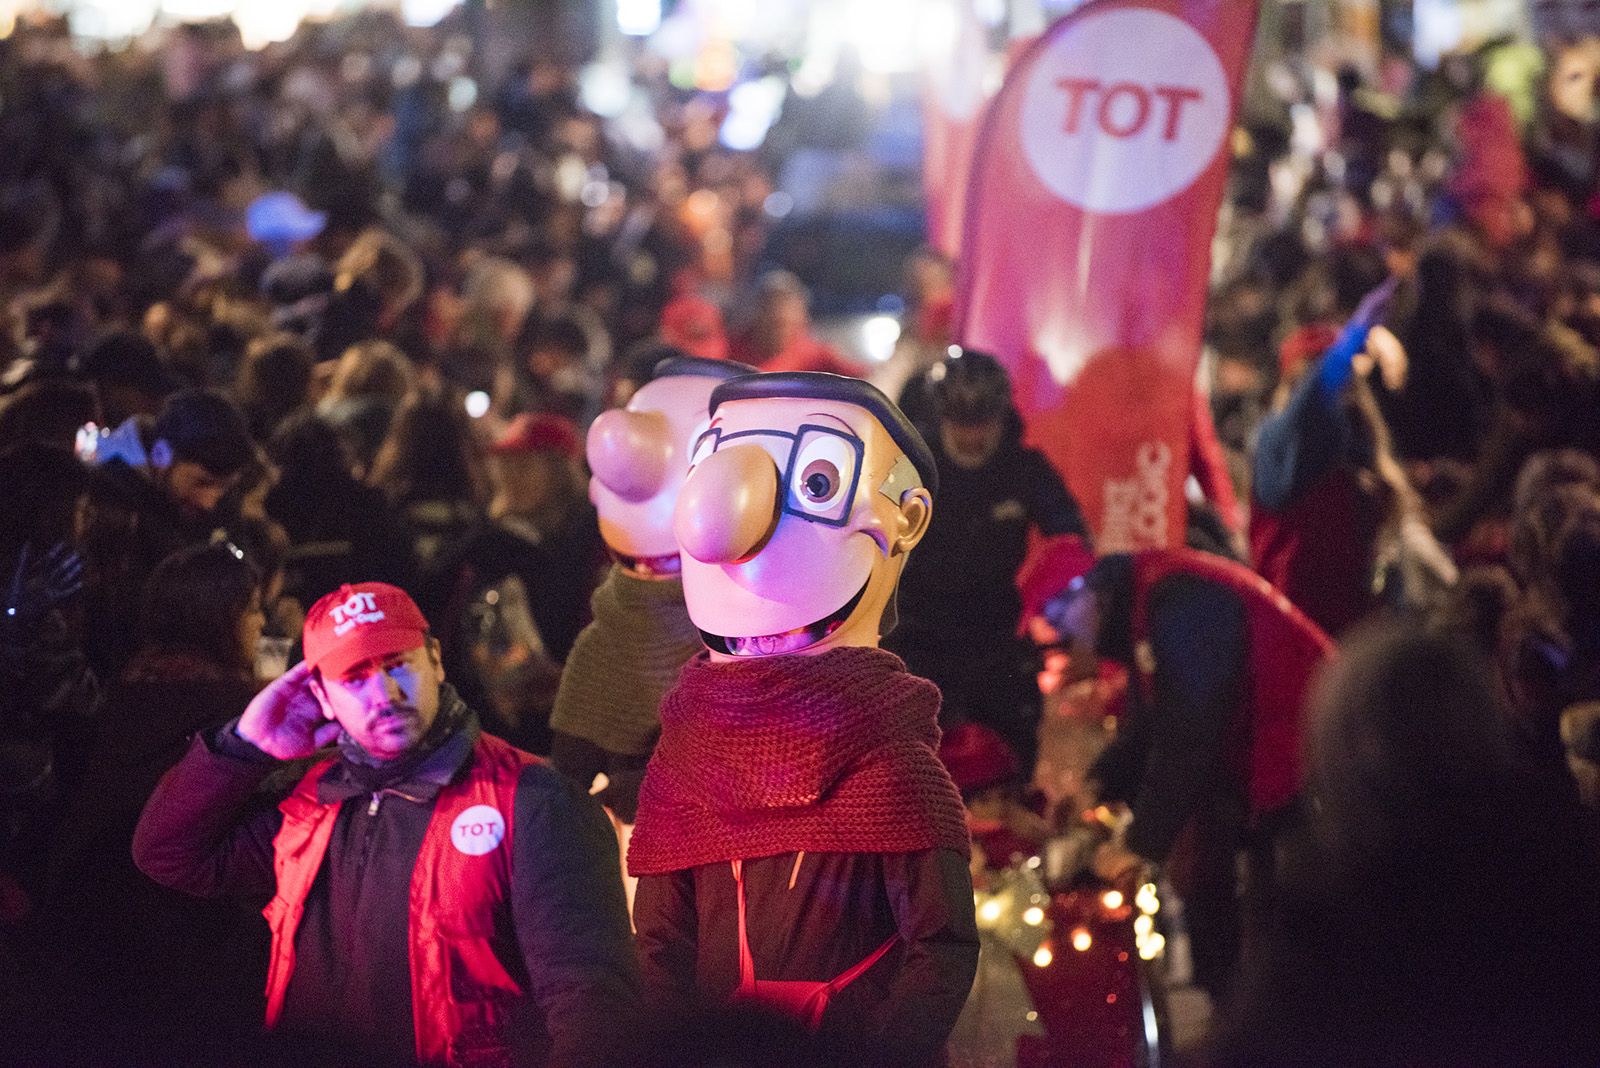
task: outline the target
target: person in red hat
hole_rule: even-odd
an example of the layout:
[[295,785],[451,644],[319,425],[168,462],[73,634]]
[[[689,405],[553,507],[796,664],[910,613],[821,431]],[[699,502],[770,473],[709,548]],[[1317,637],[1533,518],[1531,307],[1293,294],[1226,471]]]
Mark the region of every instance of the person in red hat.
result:
[[440,556],[423,579],[420,601],[438,625],[445,668],[465,700],[484,715],[491,731],[534,753],[550,753],[549,717],[561,669],[588,617],[587,602],[602,575],[606,559],[594,509],[586,498],[579,431],[570,420],[547,412],[518,414],[488,449],[492,495],[487,516]]
[[974,847],[974,873],[982,866],[998,870],[1040,851],[1050,832],[1044,820],[1024,803],[1022,790],[1025,780],[1016,754],[998,733],[978,723],[968,722],[955,726],[941,738],[938,755],[962,795]]
[[[439,1064],[504,1064],[513,1058],[512,1024],[533,1012],[549,1037],[548,1063],[566,1066],[617,1064],[615,1020],[632,1013],[639,983],[613,838],[601,808],[541,761],[480,730],[477,718],[445,682],[439,649],[420,610],[403,590],[381,583],[360,583],[324,596],[309,611],[302,637],[307,658],[256,696],[237,720],[196,738],[182,761],[163,779],[144,810],[134,841],[134,861],[162,885],[200,896],[272,896],[266,912],[272,939],[267,985],[266,1027],[356,1050],[371,1060]],[[257,788],[282,762],[310,757],[332,743],[338,748],[315,763],[278,807],[262,811],[250,803]]]
[[1327,635],[1279,591],[1243,565],[1206,553],[1179,547],[1106,555],[1071,580],[1042,610],[1047,622],[1070,652],[1069,681],[1094,679],[1106,659],[1124,667],[1129,673],[1127,707],[1113,740],[1088,772],[1087,806],[1100,801],[1128,803],[1133,817],[1124,844],[1106,843],[1095,857],[1096,874],[1113,883],[1181,854],[1192,869],[1185,898],[1197,983],[1219,997],[1231,977],[1241,940],[1236,858],[1244,850],[1251,861],[1248,899],[1261,902],[1270,882],[1272,848],[1285,829],[1293,825],[1302,779],[1300,739],[1304,696],[1315,672],[1334,655]]

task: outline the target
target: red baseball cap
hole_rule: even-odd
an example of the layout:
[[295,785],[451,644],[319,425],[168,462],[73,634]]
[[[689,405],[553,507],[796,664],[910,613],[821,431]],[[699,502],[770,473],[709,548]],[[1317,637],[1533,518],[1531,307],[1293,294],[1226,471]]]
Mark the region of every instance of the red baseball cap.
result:
[[1028,619],[1043,613],[1045,605],[1074,580],[1087,574],[1096,562],[1095,554],[1082,539],[1075,535],[1060,535],[1043,540],[1031,552],[1020,570],[1016,581],[1023,603],[1018,625],[1018,634],[1026,634]]
[[1296,374],[1306,364],[1319,357],[1337,341],[1338,333],[1333,327],[1322,323],[1313,323],[1298,327],[1285,337],[1279,347],[1279,360],[1280,376],[1287,377]]
[[383,657],[425,646],[428,624],[415,603],[403,590],[385,583],[372,582],[346,585],[316,601],[307,614],[303,631],[304,659],[326,677],[338,677],[362,660]]

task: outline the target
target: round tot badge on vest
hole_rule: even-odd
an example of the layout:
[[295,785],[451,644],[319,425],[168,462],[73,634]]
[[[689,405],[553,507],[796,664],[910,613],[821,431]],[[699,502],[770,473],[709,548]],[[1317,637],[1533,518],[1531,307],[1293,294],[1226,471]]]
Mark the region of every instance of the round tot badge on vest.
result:
[[474,805],[461,812],[452,823],[451,842],[458,851],[468,856],[479,856],[487,854],[500,845],[506,834],[506,821],[496,808],[486,805]]

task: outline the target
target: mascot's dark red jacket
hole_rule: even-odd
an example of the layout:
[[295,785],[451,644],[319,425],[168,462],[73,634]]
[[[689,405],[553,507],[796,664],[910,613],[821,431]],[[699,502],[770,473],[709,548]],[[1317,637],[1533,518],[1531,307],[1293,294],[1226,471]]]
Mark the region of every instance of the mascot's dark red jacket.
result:
[[690,661],[661,707],[662,737],[647,770],[627,865],[639,878],[634,917],[646,993],[662,1010],[749,999],[799,1019],[851,1064],[936,1066],[973,981],[979,951],[968,865],[969,843],[961,797],[937,757],[939,692],[932,683],[908,673],[899,658],[880,649],[851,647],[813,655],[779,655],[726,664],[702,655]]
[[257,788],[277,764],[234,733],[232,724],[198,738],[148,802],[134,842],[135,860],[146,874],[165,885],[202,896],[272,896],[265,912],[274,937],[267,984],[267,1026],[323,1039],[382,1061],[399,1058],[430,1064],[510,1064],[513,1026],[547,1033],[551,1064],[613,1064],[616,1019],[637,1010],[637,975],[611,829],[598,805],[541,762],[479,731],[476,720],[448,687],[441,691],[441,717],[456,725],[406,777],[373,791],[343,759],[319,762],[275,809],[252,804]]
[[1100,652],[1133,668],[1129,718],[1091,774],[1102,783],[1102,797],[1129,801],[1134,816],[1128,847],[1151,860],[1164,861],[1182,829],[1209,802],[1225,802],[1240,808],[1248,824],[1257,824],[1292,803],[1301,785],[1301,728],[1304,699],[1315,670],[1334,652],[1331,640],[1281,593],[1249,569],[1220,557],[1181,548],[1105,557],[1087,577],[1101,604]]

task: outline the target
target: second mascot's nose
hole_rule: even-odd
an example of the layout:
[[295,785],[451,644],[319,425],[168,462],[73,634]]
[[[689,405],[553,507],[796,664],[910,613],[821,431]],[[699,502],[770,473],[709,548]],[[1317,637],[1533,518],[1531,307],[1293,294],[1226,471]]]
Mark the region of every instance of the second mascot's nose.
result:
[[751,555],[771,534],[778,512],[778,470],[770,455],[759,446],[741,445],[718,450],[699,463],[680,490],[674,517],[675,533],[681,548],[701,563],[734,563]]
[[601,483],[624,500],[639,502],[653,497],[663,487],[673,456],[670,426],[665,416],[658,412],[638,412],[616,409],[604,413],[595,419],[587,435],[586,452],[590,468]]

